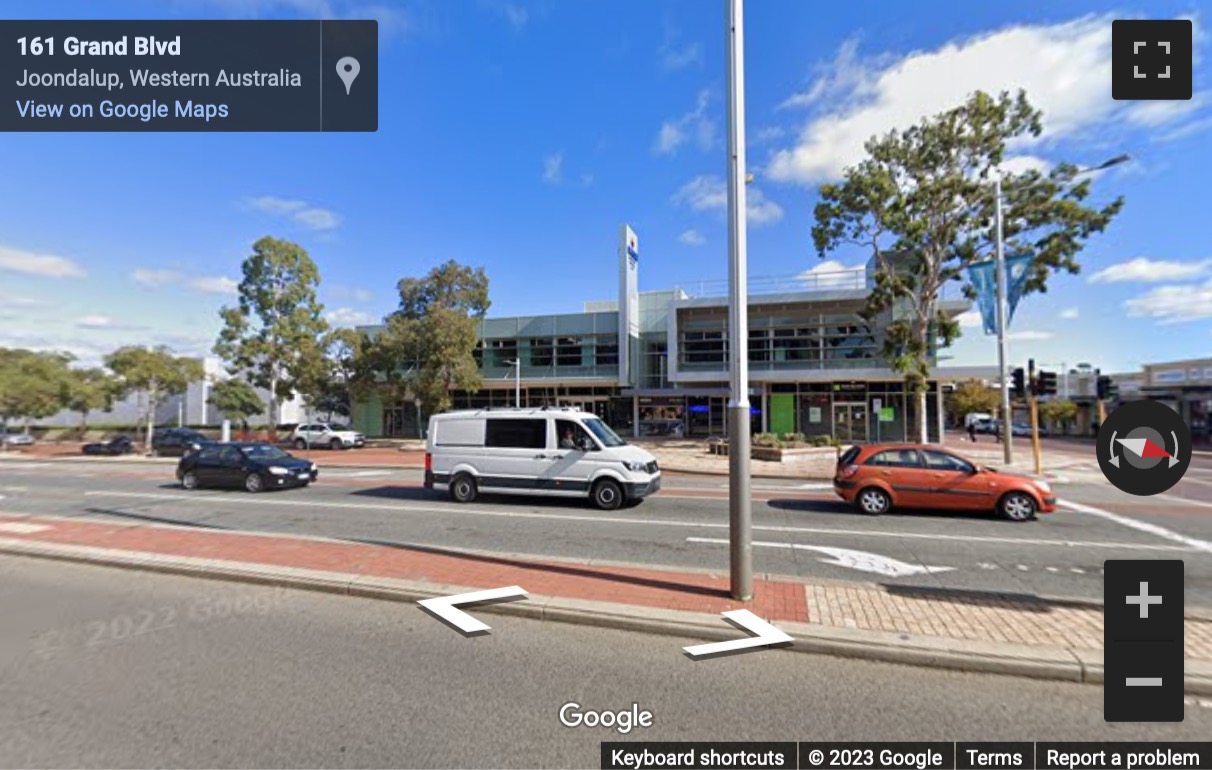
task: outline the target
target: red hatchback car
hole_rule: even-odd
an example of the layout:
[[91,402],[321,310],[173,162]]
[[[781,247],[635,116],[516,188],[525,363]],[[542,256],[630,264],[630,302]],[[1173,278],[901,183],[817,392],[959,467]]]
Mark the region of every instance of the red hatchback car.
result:
[[1019,522],[1034,519],[1037,512],[1050,513],[1055,510],[1056,497],[1045,480],[990,469],[937,446],[909,444],[872,444],[852,447],[840,456],[834,480],[834,491],[844,500],[855,505],[859,511],[872,515],[882,514],[893,507],[955,510],[996,511],[1006,519]]

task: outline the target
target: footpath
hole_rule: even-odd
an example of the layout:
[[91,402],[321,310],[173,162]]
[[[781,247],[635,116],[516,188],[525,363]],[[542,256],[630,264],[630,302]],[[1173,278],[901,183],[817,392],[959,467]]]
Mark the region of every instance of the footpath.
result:
[[[530,593],[526,600],[477,607],[472,614],[495,613],[716,641],[743,637],[719,613],[745,607],[793,637],[789,651],[837,655],[897,663],[1101,684],[1103,675],[1103,611],[1100,604],[1007,594],[758,576],[752,602],[730,599],[726,574],[563,561],[403,544],[370,543],[135,522],[0,513],[0,552],[226,580],[242,581],[409,603],[435,597],[516,585]],[[1212,618],[1191,616],[1186,621],[1186,693],[1212,696]],[[681,652],[671,643],[670,655]]]
[[[418,440],[403,440],[389,446],[376,446],[347,450],[289,450],[294,453],[312,460],[321,466],[378,469],[419,469],[424,467],[425,443]],[[711,454],[704,440],[668,439],[634,442],[655,455],[663,470],[668,472],[726,476],[728,472],[728,456]],[[816,480],[831,479],[835,472],[838,452],[835,448],[823,448],[780,461],[751,460],[751,475],[756,478]],[[135,454],[118,457],[83,456],[78,443],[45,443],[0,454],[0,460],[81,461],[176,464],[177,458],[156,458]],[[990,440],[973,443],[964,439],[947,443],[946,447],[977,462],[1001,469],[1030,474],[1034,472],[1029,450],[1020,443],[1016,448],[1016,463],[1006,467],[1000,446]],[[1057,479],[1074,472],[1098,472],[1092,447],[1083,452],[1080,446],[1071,451],[1049,451],[1044,454],[1043,476]]]

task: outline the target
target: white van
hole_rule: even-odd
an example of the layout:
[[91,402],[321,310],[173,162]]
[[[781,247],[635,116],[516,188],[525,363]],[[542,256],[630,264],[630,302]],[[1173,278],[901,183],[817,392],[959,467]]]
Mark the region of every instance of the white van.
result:
[[448,491],[453,500],[465,503],[473,501],[480,492],[572,497],[588,496],[597,507],[607,510],[634,505],[660,488],[660,471],[653,455],[620,439],[598,416],[568,407],[558,408],[518,408],[457,411],[433,415],[429,422],[425,468],[425,487]]

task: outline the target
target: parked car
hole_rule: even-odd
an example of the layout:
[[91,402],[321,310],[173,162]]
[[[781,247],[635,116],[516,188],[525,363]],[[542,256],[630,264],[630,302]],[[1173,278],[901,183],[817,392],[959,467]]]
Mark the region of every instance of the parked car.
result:
[[112,456],[129,454],[135,451],[135,444],[129,436],[122,435],[114,438],[106,442],[90,443],[84,445],[82,449],[84,455],[101,455]]
[[432,416],[429,421],[425,467],[425,487],[447,491],[456,502],[473,502],[481,492],[589,498],[597,507],[608,511],[626,505],[635,505],[660,488],[661,476],[656,459],[644,449],[629,445],[609,428],[597,415],[569,408],[527,408],[455,411]]
[[308,460],[297,458],[275,445],[261,442],[237,442],[224,444],[212,444],[181,457],[175,475],[185,489],[208,487],[227,487],[242,488],[253,493],[271,489],[305,486],[319,478],[316,464]]
[[975,432],[979,434],[994,434],[1000,424],[999,420],[995,418],[976,419],[974,426]]
[[166,428],[153,431],[152,445],[153,453],[160,456],[183,456],[194,450],[213,445],[218,443],[193,429],[187,428]]
[[875,515],[884,513],[895,507],[919,509],[996,511],[1009,520],[1019,522],[1033,519],[1037,513],[1052,513],[1055,509],[1056,498],[1045,480],[995,470],[981,465],[940,447],[909,444],[871,444],[852,447],[839,457],[834,480],[834,489],[837,495],[864,513]]
[[310,447],[326,447],[334,450],[355,447],[360,448],[365,446],[365,436],[359,432],[343,429],[324,423],[299,424],[292,433],[291,442],[298,450]]
[[3,433],[3,443],[8,446],[12,447],[29,446],[34,444],[35,440],[32,435],[26,432],[20,433]]

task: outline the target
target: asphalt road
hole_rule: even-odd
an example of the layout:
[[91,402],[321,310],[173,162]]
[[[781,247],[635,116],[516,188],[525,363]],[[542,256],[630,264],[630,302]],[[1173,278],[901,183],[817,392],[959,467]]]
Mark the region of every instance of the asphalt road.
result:
[[[1212,702],[1189,698],[1184,723],[1107,725],[1102,719],[1102,688],[1095,686],[938,671],[772,650],[695,662],[680,653],[691,640],[493,616],[491,635],[465,639],[412,605],[13,557],[0,559],[0,767],[597,767],[602,740],[1022,740],[1200,740],[1212,733]],[[562,726],[558,711],[569,701],[593,710],[628,710],[633,703],[653,713],[654,726],[622,736],[608,729]]]
[[[604,514],[579,501],[500,497],[460,506],[420,487],[420,471],[322,469],[321,481],[309,488],[253,495],[238,491],[184,491],[176,485],[172,466],[106,462],[7,462],[0,465],[0,511],[109,518],[423,545],[603,563],[645,564],[725,572],[727,568],[728,507],[726,478],[667,474],[661,493],[636,508]],[[1070,508],[1017,525],[983,513],[914,512],[865,517],[837,501],[827,483],[754,480],[754,569],[766,574],[894,584],[907,590],[940,588],[1102,601],[1102,563],[1108,559],[1183,559],[1186,563],[1186,594],[1189,607],[1212,611],[1212,501],[1212,461],[1200,465],[1172,493],[1147,499],[1133,498],[1077,467],[1054,487]],[[810,546],[858,550],[890,559],[883,574],[836,564]],[[929,574],[907,574],[927,566],[949,568]]]

